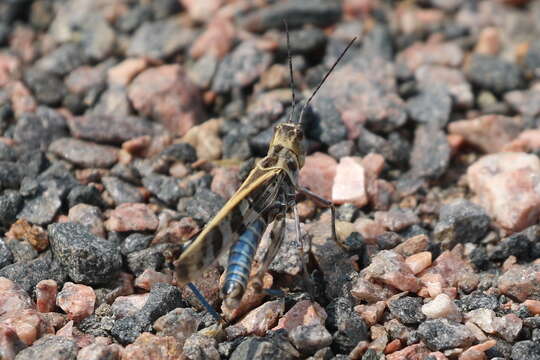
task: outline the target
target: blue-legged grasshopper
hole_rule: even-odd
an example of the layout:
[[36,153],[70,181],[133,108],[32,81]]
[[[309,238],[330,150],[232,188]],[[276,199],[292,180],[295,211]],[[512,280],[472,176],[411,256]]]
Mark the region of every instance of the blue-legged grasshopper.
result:
[[[335,225],[335,210],[331,202],[298,185],[298,172],[304,164],[305,154],[303,143],[302,117],[306,108],[326,79],[353,43],[356,37],[347,46],[304,104],[298,117],[294,117],[295,97],[292,64],[289,46],[288,49],[292,96],[292,109],[288,121],[277,125],[266,156],[258,162],[245,181],[236,192],[174,263],[176,270],[177,281],[180,285],[187,284],[196,291],[191,282],[197,279],[204,270],[214,263],[221,254],[230,248],[229,258],[224,285],[220,291],[226,306],[233,308],[237,306],[245,291],[249,281],[256,291],[262,291],[262,278],[276,255],[284,238],[286,215],[292,212],[296,222],[296,238],[301,250],[300,226],[296,204],[296,194],[303,194],[320,205],[332,209],[332,237],[337,241]],[[255,275],[250,278],[251,265],[264,229],[272,222],[274,224],[270,234],[270,244]],[[307,278],[306,263],[302,262],[304,274]],[[289,45],[289,34],[287,29],[287,45]]]

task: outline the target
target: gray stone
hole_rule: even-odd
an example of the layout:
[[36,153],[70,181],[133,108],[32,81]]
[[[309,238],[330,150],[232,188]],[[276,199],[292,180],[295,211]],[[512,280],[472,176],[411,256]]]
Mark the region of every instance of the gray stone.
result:
[[425,315],[422,313],[421,308],[423,304],[422,298],[418,297],[403,296],[396,299],[391,300],[388,304],[391,314],[399,320],[404,324],[409,325],[415,325],[420,323],[425,320]]
[[428,347],[434,351],[441,351],[456,348],[467,348],[475,341],[475,337],[465,325],[444,319],[427,320],[419,326],[418,333],[421,339],[425,342]]
[[144,198],[141,192],[134,186],[115,177],[109,176],[111,177],[103,177],[102,182],[106,189],[109,193],[117,205],[124,203],[139,203],[144,201]]
[[77,356],[78,347],[74,339],[63,336],[47,335],[39,339],[29,347],[19,352],[16,357],[17,360],[33,360],[37,359],[60,360],[76,360]]
[[12,264],[14,260],[14,257],[11,251],[4,241],[4,240],[0,239],[0,270],[8,265]]

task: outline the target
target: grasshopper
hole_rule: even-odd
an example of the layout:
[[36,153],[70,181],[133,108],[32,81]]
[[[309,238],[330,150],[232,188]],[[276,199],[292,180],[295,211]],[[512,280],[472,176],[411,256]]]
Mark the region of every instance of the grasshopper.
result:
[[[221,295],[227,307],[234,308],[238,306],[249,282],[256,292],[263,292],[262,278],[276,255],[284,239],[286,215],[292,212],[296,223],[296,240],[302,253],[299,218],[296,203],[296,194],[302,194],[321,206],[331,209],[332,219],[332,237],[339,244],[336,233],[335,220],[335,208],[331,202],[300,186],[298,182],[298,174],[305,161],[305,150],[303,144],[302,118],[308,105],[332,71],[356,39],[350,42],[320,82],[302,107],[298,118],[293,117],[296,104],[292,64],[289,43],[289,33],[285,22],[292,98],[292,110],[287,121],[276,125],[267,155],[257,163],[241,186],[174,263],[178,283],[182,285],[187,284],[207,309],[216,317],[215,311],[211,309],[191,282],[197,279],[204,270],[215,262],[220,255],[230,248],[225,280],[221,290]],[[274,223],[270,235],[270,243],[262,259],[261,266],[250,280],[251,265],[263,232],[269,223]],[[304,257],[301,255],[304,276],[308,277]]]

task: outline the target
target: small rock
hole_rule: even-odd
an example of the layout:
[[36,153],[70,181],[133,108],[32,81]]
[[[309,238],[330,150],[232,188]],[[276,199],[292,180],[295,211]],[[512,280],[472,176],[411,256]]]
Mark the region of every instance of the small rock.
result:
[[[18,213],[21,208],[23,201],[22,196],[18,192],[14,191],[5,190],[3,194],[0,197],[0,224],[7,226],[14,222]],[[2,266],[0,260],[0,262],[0,269]]]
[[191,308],[177,308],[159,318],[154,322],[153,326],[156,331],[158,336],[171,336],[175,338],[179,347],[183,347],[185,342],[192,334],[196,332],[201,320]]
[[268,360],[277,358],[285,360],[292,360],[294,357],[283,349],[266,338],[249,337],[238,345],[229,358],[232,360],[242,360],[257,359]]
[[449,94],[443,89],[434,88],[425,90],[418,95],[409,99],[407,102],[407,112],[412,119],[418,123],[433,126],[442,130],[446,125],[449,119],[452,106],[452,100]]
[[420,286],[420,282],[411,271],[409,267],[405,263],[405,259],[400,255],[392,251],[384,250],[378,253],[372,260],[371,264],[361,272],[362,276],[367,280],[372,278],[394,287],[402,291],[408,291],[415,292],[419,290]]
[[351,203],[360,208],[367,204],[368,200],[366,192],[366,182],[364,169],[358,159],[351,157],[345,157],[340,159],[340,161],[336,168],[336,171],[332,187],[332,201],[336,204]]
[[65,267],[71,279],[77,283],[88,284],[101,284],[106,283],[111,280],[118,272],[122,264],[121,255],[119,249],[110,242],[100,238],[89,232],[85,226],[79,224],[69,223],[58,223],[50,225],[48,229],[52,252],[57,260]]
[[455,121],[448,125],[449,133],[463,136],[467,142],[476,146],[488,153],[495,153],[501,151],[505,145],[518,136],[524,127],[524,120],[520,117],[508,117],[501,115],[484,115],[474,119]]
[[220,355],[217,349],[217,342],[214,338],[197,333],[195,333],[187,339],[184,345],[183,351],[183,355],[190,359],[199,359],[218,360],[220,359]]
[[113,360],[120,360],[123,352],[123,348],[117,344],[107,345],[95,343],[81,348],[77,354],[77,360],[98,360],[102,359]]
[[348,353],[353,350],[356,345],[361,341],[368,340],[368,329],[366,325],[359,315],[353,310],[350,301],[345,298],[338,298],[328,305],[327,309],[328,313],[327,327],[329,331],[333,333],[333,344],[336,350],[343,353]]
[[192,83],[179,65],[165,65],[153,68],[144,71],[137,76],[129,86],[128,95],[135,109],[143,115],[152,117],[161,123],[170,131],[175,134],[182,136],[192,127],[201,121],[204,116],[202,106],[202,102],[197,89]]
[[57,106],[60,104],[66,92],[64,84],[58,76],[35,69],[30,69],[25,72],[24,77],[25,82],[32,91],[38,102],[52,107]]
[[306,157],[304,166],[300,169],[299,178],[299,183],[326,199],[330,199],[332,196],[332,191],[334,179],[337,171],[337,162],[331,157],[322,153],[317,152]]
[[422,298],[405,296],[403,297],[399,297],[395,299],[390,299],[388,303],[388,307],[392,315],[399,320],[404,324],[409,325],[415,325],[420,323],[425,320],[425,316],[421,313],[422,303]]
[[418,329],[418,333],[420,337],[426,344],[429,348],[435,351],[446,350],[454,348],[465,348],[470,346],[474,341],[474,336],[466,326],[446,319],[437,319],[435,320],[428,320],[421,324]]
[[138,203],[143,202],[144,198],[141,192],[134,186],[115,177],[106,176],[102,178],[102,182],[105,187],[107,191],[111,196],[116,204],[118,205],[126,203]]
[[49,334],[54,332],[54,329],[48,324],[44,315],[33,309],[25,309],[7,313],[2,316],[0,322],[5,326],[12,328],[16,333],[18,337],[24,344],[29,345],[33,344],[38,339],[44,335]]
[[141,58],[128,58],[123,61],[112,67],[108,70],[107,75],[108,83],[112,85],[127,86],[132,80],[135,76],[145,69],[148,65],[148,60],[143,57]]
[[68,206],[70,209],[75,206],[81,203],[92,205],[96,207],[104,207],[104,203],[101,197],[101,193],[96,187],[91,185],[87,186],[83,185],[73,187],[67,196]]
[[238,169],[219,167],[212,171],[213,177],[210,189],[225,199],[229,199],[236,191],[239,188],[240,184],[238,177]]
[[84,52],[78,44],[72,42],[61,45],[57,48],[37,61],[35,65],[37,69],[50,73],[62,76],[67,74],[84,64],[85,60],[84,56]]
[[142,180],[144,186],[153,194],[160,200],[169,205],[172,206],[176,205],[181,197],[189,196],[190,194],[184,189],[179,185],[179,180],[168,176],[156,174],[149,174],[151,175],[144,176]]
[[361,277],[357,277],[353,282],[351,286],[351,295],[352,295],[359,300],[363,301],[367,301],[368,303],[372,303],[380,301],[385,301],[396,293],[394,290],[387,287],[384,287],[375,282],[369,281]]
[[39,106],[35,113],[26,113],[19,118],[14,129],[13,139],[22,144],[34,144],[35,147],[43,151],[47,150],[50,143],[57,139],[64,137],[68,135],[64,117],[54,110],[47,107]]
[[409,267],[414,274],[418,274],[428,267],[432,264],[432,253],[428,251],[424,251],[410,256],[405,259],[405,262]]
[[526,130],[520,133],[515,139],[508,143],[503,147],[503,151],[512,152],[537,152],[540,148],[540,130],[533,129],[531,130]]
[[428,90],[434,88],[444,88],[455,100],[457,106],[468,108],[468,107],[472,106],[474,98],[471,86],[467,81],[463,73],[459,70],[437,65],[422,65],[415,72],[415,78],[421,90]]
[[416,42],[411,46],[407,48],[398,54],[396,59],[398,63],[403,63],[411,71],[416,71],[421,65],[436,65],[452,67],[458,67],[461,63],[464,56],[463,52],[459,46],[452,42],[444,43],[429,42],[425,43]]
[[285,329],[289,332],[302,325],[308,326],[320,324],[320,325],[324,325],[327,315],[325,311],[318,303],[307,300],[303,300],[295,304],[279,321],[278,325],[273,330]]
[[19,262],[27,262],[35,259],[38,255],[37,251],[28,243],[26,242],[13,239],[8,239],[6,242],[7,247],[8,247],[13,255],[14,262],[18,263]]
[[159,224],[157,216],[154,214],[146,204],[138,203],[126,203],[118,206],[110,213],[109,217],[104,226],[110,231],[115,231],[119,232],[156,230]]
[[523,302],[523,306],[524,304],[532,315],[536,315],[540,314],[540,300],[534,300],[528,299]]
[[372,305],[358,305],[353,308],[362,318],[368,326],[372,326],[378,323],[381,319],[386,308],[386,303],[383,301],[379,301]]
[[62,289],[58,294],[56,302],[59,307],[67,313],[68,319],[80,321],[93,313],[96,297],[93,289],[88,286],[66,282]]
[[38,311],[43,313],[52,312],[56,309],[56,299],[58,287],[56,281],[52,280],[41,280],[36,286],[36,291],[35,289],[36,297],[36,306]]
[[13,253],[12,253],[10,249],[3,240],[0,239],[0,269],[1,269],[13,263],[14,259]]
[[422,306],[422,311],[429,319],[445,318],[452,321],[461,322],[462,316],[457,306],[448,295],[444,294],[440,294],[430,302]]
[[207,189],[199,189],[196,193],[193,199],[188,200],[186,208],[187,214],[193,218],[200,221],[204,223],[208,223],[217,213],[223,206],[225,202],[220,196]]
[[467,76],[473,84],[481,88],[489,90],[499,94],[521,87],[523,83],[523,79],[519,67],[515,64],[507,62],[497,57],[488,55],[478,54],[473,54],[470,58],[465,69]]
[[536,86],[531,89],[523,91],[517,90],[506,93],[504,97],[505,102],[509,104],[512,108],[519,112],[521,115],[526,116],[534,117],[540,114],[540,107],[538,102],[540,101],[540,89]]
[[482,29],[479,35],[478,41],[475,47],[474,52],[478,54],[490,55],[494,56],[498,54],[500,50],[501,46],[501,33],[497,27],[486,27]]
[[25,348],[26,346],[18,337],[16,332],[10,326],[0,325],[0,355],[3,359],[10,360],[15,359],[16,354]]
[[200,160],[216,160],[221,158],[222,152],[222,141],[218,134],[222,121],[219,119],[211,119],[202,124],[189,129],[185,136],[180,140],[190,145],[196,149],[196,158]]
[[27,241],[30,244],[38,251],[44,251],[49,246],[49,242],[48,238],[47,233],[44,229],[38,226],[29,224],[25,219],[19,219],[11,226],[10,230],[6,233],[6,237],[9,238]]
[[536,179],[540,169],[540,162],[536,156],[522,153],[500,153],[485,156],[470,166],[467,172],[467,179],[470,187],[476,194],[479,202],[495,220],[505,228],[515,231],[519,231],[535,223],[539,213],[540,195],[537,190]]
[[249,335],[264,336],[269,329],[275,326],[279,317],[283,314],[285,307],[283,300],[273,300],[265,303],[254,309],[246,315],[236,324],[227,328],[226,331],[228,339],[233,339],[237,337]]
[[145,293],[143,294],[136,294],[125,296],[118,296],[111,305],[111,309],[114,316],[119,319],[134,315],[141,310],[146,302],[148,301],[149,293]]
[[172,275],[158,272],[152,269],[145,269],[143,273],[136,278],[134,285],[139,288],[146,289],[144,290],[150,291],[153,286],[158,283],[164,283],[171,284],[172,280]]
[[499,290],[504,294],[515,298],[521,302],[525,301],[527,299],[540,300],[540,284],[537,279],[540,275],[540,264],[532,264],[525,266],[518,265],[512,267],[502,275],[499,277],[498,286]]
[[91,233],[99,237],[104,238],[106,237],[102,218],[102,214],[100,209],[94,206],[83,204],[78,204],[71,208],[70,209],[68,215],[68,221],[81,224],[87,227]]
[[525,340],[516,343],[512,346],[511,359],[514,360],[526,359],[533,360],[540,360],[540,345],[536,342],[529,340]]
[[53,360],[74,360],[77,356],[78,347],[74,340],[63,336],[47,335],[37,341],[29,347],[21,351],[17,355],[17,359],[24,360],[32,360],[40,358],[45,358]]
[[300,351],[305,354],[313,354],[318,350],[330,345],[332,342],[332,336],[324,326],[315,324],[316,325],[302,325],[295,328],[289,333],[289,337],[293,345]]
[[469,242],[476,243],[482,239],[489,229],[490,223],[490,219],[483,208],[466,200],[461,199],[442,206],[439,213],[439,221],[436,225],[434,231],[434,236],[436,241],[440,242],[443,248],[452,248],[457,242],[464,243]]
[[393,208],[386,212],[378,211],[374,213],[375,221],[381,224],[391,231],[398,232],[412,225],[416,224],[420,222],[420,220],[412,210],[408,209],[397,208]]
[[107,168],[112,166],[118,159],[117,149],[113,147],[109,146],[100,145],[71,138],[60,138],[51,143],[48,150],[62,157],[76,165],[83,167],[100,167]]
[[450,148],[445,133],[432,126],[419,126],[415,132],[415,138],[410,160],[411,170],[412,174],[418,177],[438,178],[445,172],[449,165],[450,159]]
[[174,359],[179,358],[182,354],[173,336],[157,336],[148,332],[144,332],[132,340],[131,343],[124,348],[122,355],[122,359],[131,359],[135,360],[152,359]]
[[4,277],[0,277],[0,288],[1,292],[0,299],[0,317],[7,313],[15,313],[27,309],[33,309],[33,304],[31,299],[26,292],[22,289],[14,282]]
[[214,17],[206,26],[204,31],[192,44],[189,51],[191,57],[197,59],[203,56],[211,56],[220,59],[227,55],[232,47],[236,33],[234,25],[228,18],[222,17]]
[[156,134],[155,126],[149,121],[141,117],[119,115],[117,110],[112,114],[87,114],[83,116],[76,116],[68,118],[67,122],[72,136],[82,139],[100,143],[113,144],[121,144],[125,142],[146,135],[151,136]]

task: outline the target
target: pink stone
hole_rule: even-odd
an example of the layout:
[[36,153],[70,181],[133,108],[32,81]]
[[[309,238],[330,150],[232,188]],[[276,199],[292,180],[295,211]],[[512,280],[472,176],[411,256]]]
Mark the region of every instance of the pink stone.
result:
[[382,317],[387,304],[383,301],[379,301],[372,305],[358,305],[353,308],[364,320],[369,327],[378,323]]
[[9,54],[3,51],[0,55],[0,87],[4,87],[12,80],[14,80],[20,77],[21,66],[20,61],[17,57]]
[[35,99],[27,87],[20,81],[10,82],[6,87],[12,104],[13,111],[18,118],[23,114],[28,112],[32,113],[36,111],[37,107],[37,103]]
[[95,66],[83,66],[79,67],[68,74],[65,79],[65,84],[70,93],[77,94],[83,94],[95,87],[100,85],[104,79],[106,68],[102,65]]
[[175,134],[182,136],[192,127],[204,119],[204,114],[201,97],[197,88],[189,79],[180,65],[164,65],[157,67],[148,69],[139,74],[129,86],[128,95],[134,108],[143,115],[152,117],[163,124],[168,130]]
[[145,360],[149,359],[156,360],[164,360],[181,359],[181,350],[173,336],[157,336],[153,334],[145,332],[140,335],[135,341],[134,343],[127,345],[121,355],[121,360]]
[[359,300],[368,302],[369,303],[373,303],[386,300],[392,296],[396,294],[396,291],[387,287],[384,287],[376,283],[367,280],[361,277],[359,277],[352,281],[351,294],[352,295]]
[[424,359],[431,351],[422,343],[411,345],[399,351],[386,355],[386,360],[417,360]]
[[361,164],[365,171],[367,179],[375,179],[379,176],[383,169],[385,164],[385,160],[383,156],[379,154],[375,153],[370,153],[361,159]]
[[[525,116],[533,117],[537,116],[540,112],[540,85],[536,85],[525,91],[520,90],[516,90],[508,92],[504,95],[504,99],[508,104],[522,115]],[[533,128],[526,131],[535,131]]]
[[437,65],[422,65],[415,71],[415,77],[420,88],[427,88],[435,86],[440,86],[448,90],[448,91],[455,100],[457,105],[463,107],[469,107],[472,105],[474,98],[472,90],[462,71],[455,69]]
[[180,0],[182,4],[186,9],[190,17],[194,20],[203,22],[207,21],[211,19],[215,16],[216,11],[223,5],[224,1],[222,0]]
[[204,31],[193,43],[190,49],[190,56],[196,59],[206,55],[212,56],[217,58],[221,58],[229,52],[233,44],[236,33],[235,27],[231,20],[221,16],[219,16],[212,19],[206,26]]
[[478,37],[478,41],[474,51],[479,54],[496,55],[499,53],[501,46],[501,35],[499,29],[496,27],[484,27]]
[[144,290],[150,291],[153,286],[158,283],[163,283],[172,284],[172,277],[170,274],[166,274],[156,271],[152,269],[145,269],[144,272],[135,279],[135,286],[139,288],[146,289]]
[[26,310],[13,311],[0,316],[0,325],[4,325],[12,328],[23,343],[30,345],[39,338],[45,334],[49,333],[53,333],[54,329],[46,322],[44,316],[40,313],[33,309],[24,309]]
[[536,129],[530,129],[526,130],[519,134],[519,136],[512,141],[506,144],[503,148],[504,151],[511,152],[530,152],[535,151],[540,149],[540,130]]
[[185,217],[177,221],[172,221],[165,226],[158,232],[152,241],[152,244],[156,244],[168,242],[175,243],[184,243],[191,238],[200,231],[199,225],[190,217]]
[[430,302],[423,305],[421,309],[422,313],[427,317],[431,319],[445,318],[449,320],[460,322],[462,318],[461,312],[457,306],[449,296],[445,294],[440,294],[434,299]]
[[200,324],[201,319],[195,311],[190,308],[177,308],[159,318],[154,322],[153,327],[157,332],[157,335],[162,336],[171,336],[175,338],[178,344],[182,347],[187,339],[194,333],[196,332]]
[[283,314],[285,307],[283,300],[276,300],[267,302],[252,310],[237,323],[234,325],[226,329],[229,340],[237,337],[249,335],[264,336],[268,330],[275,326],[279,317]]
[[24,310],[25,309],[32,309],[34,305],[29,295],[15,283],[8,279],[4,277],[0,277],[0,316],[1,316],[7,313],[12,313]]
[[123,349],[121,345],[115,344],[100,344],[94,343],[80,349],[80,350],[77,354],[77,360],[97,360],[101,359],[114,360],[120,360]]
[[483,157],[468,168],[467,177],[470,188],[475,192],[478,201],[501,226],[511,231],[519,231],[537,222],[540,211],[540,161],[537,156],[521,153],[499,153]]
[[94,335],[86,334],[82,332],[74,326],[74,322],[75,321],[71,320],[66,323],[63,327],[56,332],[56,336],[61,336],[71,338],[75,341],[80,348],[88,346],[94,342]]
[[87,204],[81,203],[76,205],[69,209],[68,217],[68,221],[78,223],[88,227],[88,228],[92,234],[105,239],[106,235],[102,217],[102,212],[98,207],[89,205]]
[[424,251],[410,256],[405,259],[405,262],[409,267],[414,274],[418,274],[428,267],[432,264],[432,253],[428,251]]
[[421,234],[416,236],[409,238],[402,243],[395,247],[393,250],[398,253],[404,256],[410,256],[421,252],[427,250],[429,243],[429,239],[425,234]]
[[453,67],[458,67],[462,62],[464,55],[460,47],[455,43],[441,43],[429,42],[425,43],[417,42],[400,52],[397,56],[397,61],[406,65],[410,70],[414,71],[422,65],[439,65]]
[[239,168],[230,168],[218,167],[213,170],[212,173],[213,176],[211,186],[211,190],[216,193],[220,195],[225,199],[228,199],[236,192],[240,185],[238,178]]
[[157,217],[146,204],[140,203],[126,203],[118,205],[110,214],[109,217],[104,226],[110,231],[126,232],[129,231],[152,231],[157,229],[159,223]]
[[112,309],[117,318],[123,318],[134,314],[141,310],[144,305],[148,299],[150,293],[145,293],[143,294],[139,294],[124,296],[118,296],[112,304]]
[[49,279],[40,281],[36,286],[36,296],[37,310],[42,313],[51,312],[55,310],[56,306],[56,299],[58,287],[56,281]]
[[463,120],[452,122],[447,126],[451,134],[457,134],[463,136],[467,142],[478,147],[488,153],[495,153],[501,151],[505,145],[518,136],[524,126],[524,120],[520,117],[508,117],[500,115],[485,115],[474,119],[468,120]]
[[14,329],[6,325],[0,324],[0,355],[3,360],[14,360],[17,353],[27,346],[19,339]]
[[340,159],[340,161],[336,168],[336,173],[332,188],[332,201],[336,204],[352,203],[358,207],[362,207],[368,203],[368,200],[366,190],[366,184],[365,171],[359,159],[351,157],[345,157]]
[[327,316],[325,311],[318,303],[307,300],[302,300],[294,305],[279,321],[277,326],[272,330],[285,329],[290,332],[291,331],[298,326],[303,325],[312,325],[319,324],[324,326]]
[[59,307],[67,313],[68,319],[80,321],[93,313],[96,297],[93,289],[89,286],[68,282],[64,284],[62,289],[58,294],[56,302]]
[[527,299],[540,300],[540,264],[533,264],[528,266],[516,265],[511,268],[499,277],[498,286],[499,290],[504,294],[514,298],[520,301],[524,301]]
[[534,300],[528,299],[523,302],[523,305],[525,305],[530,313],[533,315],[539,315],[540,313],[540,301],[538,300]]
[[367,240],[374,240],[378,236],[387,231],[384,226],[377,222],[368,218],[359,217],[354,223],[356,230]]
[[197,154],[197,158],[201,161],[207,160],[208,161],[221,159],[222,149],[222,141],[218,134],[222,123],[222,119],[210,119],[202,124],[191,128],[181,140],[182,142],[186,142],[195,147]]
[[145,69],[148,65],[147,59],[143,58],[132,58],[130,59],[126,59],[108,70],[108,82],[112,85],[127,86],[135,76]]
[[393,208],[388,211],[377,211],[374,215],[375,221],[381,224],[387,229],[391,231],[398,232],[412,225],[420,222],[420,220],[412,210],[409,209]]
[[408,291],[415,292],[419,290],[420,286],[420,281],[415,276],[405,262],[402,256],[392,251],[384,250],[378,253],[372,260],[371,264],[366,268],[362,270],[361,275],[368,280],[373,279],[394,287],[402,291]]
[[318,152],[306,157],[305,163],[299,174],[299,181],[300,185],[308,188],[312,191],[326,199],[331,199],[332,195],[332,190],[334,179],[336,175],[337,163],[332,157],[323,153]]

